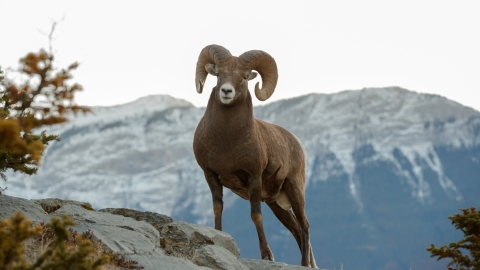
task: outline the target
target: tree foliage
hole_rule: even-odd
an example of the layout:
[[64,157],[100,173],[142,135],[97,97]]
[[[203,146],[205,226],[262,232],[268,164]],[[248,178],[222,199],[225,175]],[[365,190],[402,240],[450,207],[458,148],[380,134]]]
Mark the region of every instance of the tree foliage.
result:
[[[451,243],[447,246],[445,245],[437,248],[432,244],[427,250],[431,253],[431,257],[438,257],[437,260],[440,260],[444,258],[451,258],[451,261],[447,264],[448,269],[469,269],[480,270],[480,210],[478,211],[473,207],[465,209],[461,209],[463,214],[456,214],[448,217],[452,222],[455,227],[463,232],[465,237],[458,242]],[[470,255],[464,255],[461,251],[469,251]],[[455,268],[449,267],[454,265]]]
[[42,234],[42,230],[40,226],[31,226],[33,222],[27,220],[22,214],[18,213],[9,219],[6,219],[0,222],[0,269],[23,269],[27,268],[28,264],[27,260],[25,259],[24,241],[28,239]]
[[[10,270],[23,269],[39,270],[54,269],[64,270],[71,269],[78,269],[87,270],[100,269],[101,266],[109,263],[109,257],[105,254],[95,259],[95,248],[92,242],[81,235],[72,235],[73,230],[68,230],[66,226],[72,226],[76,224],[65,215],[60,218],[53,217],[45,227],[40,225],[32,226],[32,221],[26,219],[22,213],[17,212],[17,214],[0,222],[0,269],[12,269]],[[34,237],[41,237],[41,241],[45,241],[45,231],[52,236],[52,240],[47,246],[43,253],[38,256],[34,262],[29,262],[25,256],[25,241],[35,241]],[[75,245],[68,245],[74,241]]]
[[69,84],[69,80],[73,78],[71,72],[78,67],[78,63],[74,63],[64,69],[57,70],[54,66],[54,55],[42,49],[37,53],[29,53],[24,57],[20,59],[20,64],[16,74],[16,78],[4,77],[0,74],[0,177],[6,180],[4,172],[9,169],[30,175],[36,173],[44,150],[50,141],[59,140],[58,135],[48,135],[45,131],[39,132],[40,127],[66,122],[68,114],[90,111],[87,107],[75,105],[74,100],[75,93],[82,90],[82,86],[78,84]]

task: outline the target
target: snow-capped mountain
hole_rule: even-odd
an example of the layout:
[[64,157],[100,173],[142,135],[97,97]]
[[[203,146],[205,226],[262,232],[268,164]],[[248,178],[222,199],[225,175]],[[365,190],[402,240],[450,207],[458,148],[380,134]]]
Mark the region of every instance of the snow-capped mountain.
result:
[[[421,162],[427,162],[429,168],[434,171],[444,192],[456,200],[461,200],[462,194],[444,172],[441,162],[435,150],[435,146],[450,146],[454,148],[480,146],[480,137],[473,130],[480,125],[479,113],[440,96],[422,95],[399,88],[387,88],[383,89],[365,89],[361,91],[347,91],[332,95],[322,95],[314,94],[278,103],[258,109],[257,117],[284,126],[301,137],[309,152],[309,181],[326,181],[331,174],[345,173],[348,175],[350,191],[361,210],[362,201],[355,178],[355,170],[358,165],[358,151],[368,151],[371,155],[361,162],[371,162],[379,160],[391,162],[395,167],[398,173],[406,182],[411,189],[412,197],[423,203],[431,199],[430,183],[425,180]],[[397,156],[402,155],[411,166],[411,171],[404,167]],[[326,158],[330,153],[334,159]]]
[[[340,261],[357,269],[383,269],[434,268],[439,266],[424,249],[431,243],[442,244],[452,242],[457,235],[446,217],[458,211],[459,207],[480,206],[480,113],[440,96],[420,94],[396,87],[347,91],[334,94],[314,94],[277,102],[255,108],[255,117],[283,126],[299,137],[307,149],[308,159],[307,211],[312,229],[312,242],[319,266],[326,268],[338,267]],[[48,132],[60,135],[62,141],[53,143],[47,149],[42,166],[37,175],[31,177],[9,174],[6,194],[27,198],[53,197],[89,201],[95,208],[114,207],[126,207],[172,215],[176,219],[212,225],[211,195],[203,175],[194,158],[192,148],[194,130],[204,112],[204,108],[195,108],[190,103],[167,96],[149,96],[124,105],[93,108],[93,114],[75,117],[68,123],[53,128]],[[225,192],[224,229],[236,238],[242,251],[242,256],[257,258],[259,253],[255,230],[249,214],[249,204],[230,192]],[[264,210],[266,232],[277,260],[298,264],[301,256],[293,239],[268,210]]]

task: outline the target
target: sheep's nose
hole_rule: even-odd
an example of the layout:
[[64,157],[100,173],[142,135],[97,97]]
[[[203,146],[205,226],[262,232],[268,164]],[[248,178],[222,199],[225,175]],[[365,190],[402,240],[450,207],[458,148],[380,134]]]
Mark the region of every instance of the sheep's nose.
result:
[[226,94],[232,93],[232,89],[226,88],[221,88],[221,91]]

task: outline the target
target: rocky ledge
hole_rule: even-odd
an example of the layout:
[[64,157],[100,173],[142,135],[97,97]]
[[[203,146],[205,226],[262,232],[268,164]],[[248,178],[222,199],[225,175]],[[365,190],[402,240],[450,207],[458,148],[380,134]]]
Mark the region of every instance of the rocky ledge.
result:
[[142,212],[134,210],[121,208],[109,208],[95,211],[89,203],[57,199],[50,199],[30,200],[3,195],[0,195],[0,220],[5,219],[20,211],[28,218],[37,223],[43,222],[47,223],[52,217],[66,214],[78,224],[72,228],[80,234],[89,230],[94,234],[92,240],[101,240],[107,250],[119,253],[129,260],[134,260],[145,269],[229,269],[250,270],[259,269],[292,270],[309,269],[301,266],[293,266],[278,262],[240,258],[240,251],[233,237],[226,233],[204,226],[180,221],[174,222],[171,217],[151,212]]

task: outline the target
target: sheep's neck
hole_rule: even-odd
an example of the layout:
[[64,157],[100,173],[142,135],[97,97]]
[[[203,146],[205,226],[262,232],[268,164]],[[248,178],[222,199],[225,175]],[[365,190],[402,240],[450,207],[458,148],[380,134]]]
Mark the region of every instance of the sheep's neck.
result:
[[246,100],[242,103],[232,107],[223,106],[216,101],[214,96],[214,92],[213,90],[205,113],[206,119],[209,119],[207,125],[210,131],[214,133],[215,137],[222,136],[232,139],[239,138],[237,139],[245,138],[246,133],[250,133],[253,129],[254,121],[252,99],[249,92]]

